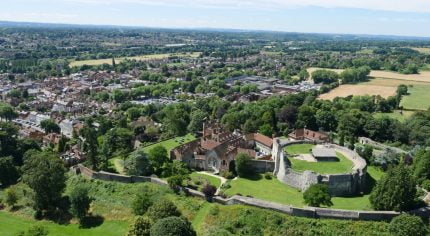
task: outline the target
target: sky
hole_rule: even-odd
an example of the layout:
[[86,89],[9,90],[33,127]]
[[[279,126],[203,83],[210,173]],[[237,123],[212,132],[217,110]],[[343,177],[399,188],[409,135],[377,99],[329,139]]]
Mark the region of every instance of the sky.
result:
[[218,28],[256,30],[266,30],[296,32],[360,34],[387,35],[420,36],[430,37],[430,0],[0,0],[0,21],[12,21],[83,24],[136,26],[174,28]]

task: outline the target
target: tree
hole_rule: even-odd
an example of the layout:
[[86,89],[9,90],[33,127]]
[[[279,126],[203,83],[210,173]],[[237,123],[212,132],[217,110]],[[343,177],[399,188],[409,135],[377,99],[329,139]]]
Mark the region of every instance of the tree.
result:
[[15,189],[14,188],[10,188],[6,190],[6,198],[5,200],[7,205],[11,207],[12,209],[14,206],[17,202],[19,198],[18,199],[18,195]]
[[161,219],[172,216],[178,216],[178,218],[181,214],[179,210],[177,208],[172,202],[164,198],[156,202],[151,206],[147,209],[146,216],[154,222],[156,222]]
[[141,113],[140,109],[136,107],[132,107],[127,110],[127,115],[129,119],[133,121],[140,117]]
[[152,165],[151,167],[150,161],[147,154],[142,150],[138,150],[134,152],[126,159],[124,166],[126,171],[128,175],[145,176],[150,176],[153,172]]
[[84,126],[81,131],[81,135],[84,137],[83,149],[86,153],[87,161],[93,170],[98,170],[99,163],[98,154],[98,149],[97,132],[93,126],[93,122],[92,119],[87,119]]
[[327,185],[323,184],[313,184],[305,191],[303,195],[304,201],[307,205],[315,207],[319,207],[320,205],[324,205],[329,207],[333,205],[330,194],[329,193],[329,189]]
[[371,204],[375,210],[389,210],[402,211],[411,209],[414,206],[416,193],[416,182],[409,169],[401,164],[389,170],[385,176],[379,181],[377,183],[371,194],[369,199]]
[[163,165],[169,161],[168,155],[167,151],[165,147],[160,145],[157,145],[149,151],[149,158],[151,165],[154,169],[155,173],[159,175],[160,174],[162,173],[162,169]]
[[137,216],[134,221],[130,226],[127,236],[150,236],[151,222],[151,221],[149,218],[141,216]]
[[259,132],[260,133],[266,136],[271,137],[272,137],[273,133],[273,129],[271,125],[267,124],[265,124],[261,126],[260,125]]
[[62,161],[51,153],[47,152],[40,152],[25,160],[22,169],[23,174],[22,177],[23,182],[27,184],[34,192],[33,201],[34,199],[34,204],[33,208],[40,213],[44,210],[51,210],[58,206],[64,190],[66,178],[65,173],[65,169]]
[[235,162],[236,172],[238,176],[243,178],[246,177],[252,176],[254,173],[254,172],[251,161],[252,161],[252,158],[248,155],[244,153],[239,153],[236,157]]
[[414,170],[414,175],[421,183],[421,181],[426,179],[430,179],[430,151],[421,151],[415,155],[414,162],[414,166],[413,164]]
[[172,176],[167,179],[168,184],[171,189],[176,193],[178,193],[183,186],[183,183],[185,179],[187,179],[188,176],[180,175],[174,175],[176,176]]
[[146,187],[144,190],[139,193],[133,201],[132,204],[132,209],[134,214],[137,215],[144,215],[147,211],[150,206],[152,206],[153,202],[153,201],[149,193],[149,191]]
[[196,110],[191,113],[190,123],[189,123],[187,128],[189,132],[197,132],[202,130],[203,126],[204,119],[207,117],[207,114],[204,112],[200,110]]
[[171,216],[173,217],[168,217],[160,220],[154,224],[151,228],[150,233],[151,236],[165,236],[169,235],[182,236],[195,236],[196,234],[191,225],[189,222],[179,217]]
[[48,119],[40,122],[40,127],[44,129],[45,133],[60,133],[61,131],[60,127],[55,123],[56,122],[50,119]]
[[8,104],[2,103],[0,103],[0,119],[6,119],[4,120],[9,121],[18,117],[18,113],[15,111],[13,107]]
[[317,70],[312,73],[312,79],[313,79],[315,83],[320,83],[329,84],[335,82],[337,82],[339,78],[339,74],[333,71],[327,70]]
[[87,214],[92,200],[89,196],[88,194],[89,190],[87,186],[81,184],[74,187],[69,197],[70,201],[70,210],[73,215],[78,218],[80,223],[82,224],[83,220]]
[[8,186],[16,183],[19,177],[18,169],[14,166],[13,159],[12,157],[0,157],[0,183],[2,187],[6,187]]
[[428,231],[428,229],[421,218],[417,216],[413,216],[408,214],[402,214],[402,215],[395,217],[391,222],[389,226],[389,232],[394,236],[408,236],[412,235],[417,236],[423,236],[427,235]]
[[306,128],[312,130],[318,130],[318,127],[317,122],[315,116],[316,111],[315,110],[313,107],[305,105],[304,105],[300,107],[299,110],[296,123],[296,128]]
[[202,191],[205,195],[205,196],[208,201],[212,201],[212,199],[215,194],[217,190],[218,189],[214,186],[209,184],[207,184],[203,187]]

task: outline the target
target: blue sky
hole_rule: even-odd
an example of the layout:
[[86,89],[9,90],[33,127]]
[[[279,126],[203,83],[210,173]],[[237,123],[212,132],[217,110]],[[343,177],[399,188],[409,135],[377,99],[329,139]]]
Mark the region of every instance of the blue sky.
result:
[[373,34],[386,35],[430,36],[430,0],[158,0],[154,1],[148,0],[0,0],[0,20],[57,23],[95,24],[112,25],[142,26],[176,28],[193,28],[197,27],[269,30],[296,32]]

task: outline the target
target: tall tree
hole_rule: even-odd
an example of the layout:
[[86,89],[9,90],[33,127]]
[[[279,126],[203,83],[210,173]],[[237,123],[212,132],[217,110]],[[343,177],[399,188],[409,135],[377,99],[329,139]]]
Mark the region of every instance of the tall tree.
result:
[[83,149],[86,153],[87,161],[93,170],[97,170],[99,166],[98,149],[97,132],[93,126],[92,123],[93,123],[91,119],[87,119],[89,120],[86,120],[85,124],[82,130],[81,129],[81,134],[84,138]]

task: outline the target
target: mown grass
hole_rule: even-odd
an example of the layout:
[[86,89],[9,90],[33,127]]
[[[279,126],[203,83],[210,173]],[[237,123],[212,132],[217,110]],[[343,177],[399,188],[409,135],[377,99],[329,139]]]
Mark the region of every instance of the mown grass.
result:
[[415,85],[413,86],[408,88],[409,95],[403,97],[400,105],[405,109],[418,110],[426,110],[430,108],[430,85]]
[[196,140],[196,137],[192,134],[187,134],[186,136],[178,137],[161,142],[151,145],[144,147],[143,150],[144,152],[149,153],[149,151],[155,147],[160,145],[166,148],[169,154],[171,150],[183,144]]
[[[167,59],[169,57],[174,56],[186,58],[188,57],[195,58],[199,57],[201,53],[199,52],[195,52],[191,53],[187,53],[165,54],[154,54],[144,55],[129,57],[125,57],[115,58],[115,61],[117,64],[127,59],[132,60],[142,61]],[[109,58],[105,59],[95,59],[91,60],[73,61],[70,62],[70,67],[74,67],[86,65],[91,66],[106,64],[112,65],[112,58]]]
[[195,172],[194,172],[190,174],[191,180],[194,182],[198,181],[201,182],[200,186],[204,186],[205,184],[209,184],[214,186],[218,188],[221,184],[221,180],[215,177],[199,173]]
[[295,155],[306,154],[310,154],[313,147],[315,147],[315,145],[309,144],[293,144],[295,145],[290,145],[284,148],[288,155]]
[[309,162],[307,161],[290,158],[289,159],[291,163],[291,167],[293,170],[300,171],[305,171],[307,170],[322,174],[330,174],[347,173],[351,172],[352,166],[353,168],[353,163],[342,154],[338,152],[336,152],[337,158],[340,160],[336,162],[331,162],[326,161],[320,162]]

